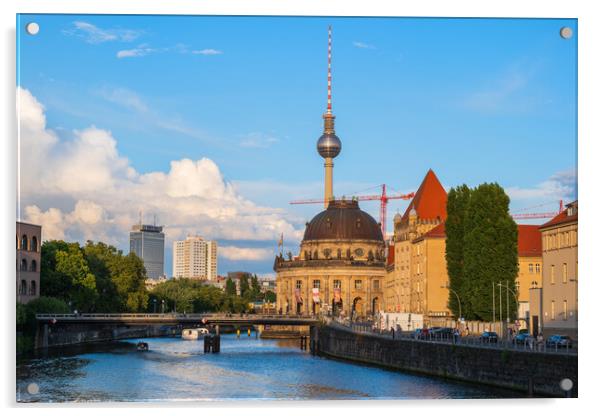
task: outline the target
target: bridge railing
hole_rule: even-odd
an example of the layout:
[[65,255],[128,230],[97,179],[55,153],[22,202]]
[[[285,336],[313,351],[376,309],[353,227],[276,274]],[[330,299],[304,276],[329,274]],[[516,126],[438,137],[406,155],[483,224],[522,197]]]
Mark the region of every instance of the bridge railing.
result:
[[315,320],[319,319],[315,316],[309,315],[291,315],[269,314],[234,314],[226,313],[222,314],[210,313],[166,313],[162,314],[146,313],[80,313],[76,314],[36,314],[36,319],[42,320],[49,319],[67,319],[71,320],[78,319],[167,319],[177,319],[184,318],[188,319],[227,320],[237,320],[241,319],[250,320],[256,320],[275,319],[283,321],[297,321],[300,319]]

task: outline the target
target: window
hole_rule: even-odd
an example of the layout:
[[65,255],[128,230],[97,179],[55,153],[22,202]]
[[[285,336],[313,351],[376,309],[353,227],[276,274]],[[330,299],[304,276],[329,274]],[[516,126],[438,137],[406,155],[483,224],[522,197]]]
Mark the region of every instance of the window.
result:
[[334,280],[333,283],[333,287],[336,289],[340,289],[341,287],[341,281],[339,280]]
[[552,265],[550,267],[550,282],[551,284],[555,284],[555,267],[556,266]]
[[36,236],[33,236],[31,242],[31,251],[38,251],[38,247],[37,238]]
[[354,285],[355,289],[362,289],[362,280],[355,280]]
[[34,260],[31,261],[30,271],[35,272],[37,271],[37,262]]
[[24,235],[22,236],[21,245],[21,249],[23,250],[27,250],[28,248],[28,239],[26,235]]
[[374,280],[373,283],[373,289],[378,290],[380,288],[380,284],[379,280]]
[[563,320],[567,320],[568,314],[568,309],[567,300],[564,300],[563,303]]
[[27,271],[27,263],[26,259],[22,259],[21,262],[21,271]]
[[301,289],[302,285],[302,281],[301,280],[297,280],[296,283],[296,289]]
[[21,280],[19,288],[19,294],[22,295],[26,295],[27,291],[27,284],[25,280]]
[[315,288],[319,289],[320,287],[320,280],[313,280],[313,288]]
[[537,263],[536,262],[535,267],[536,274],[540,274],[540,265],[541,264]]
[[563,263],[562,274],[562,281],[563,283],[567,283],[567,278],[568,274],[567,265],[566,263]]
[[555,320],[555,301],[551,301],[551,320]]
[[533,274],[534,268],[533,269],[533,264],[529,264],[528,268],[529,272],[529,274]]
[[36,294],[36,281],[32,280],[30,284],[30,288],[29,293],[30,295],[35,296]]

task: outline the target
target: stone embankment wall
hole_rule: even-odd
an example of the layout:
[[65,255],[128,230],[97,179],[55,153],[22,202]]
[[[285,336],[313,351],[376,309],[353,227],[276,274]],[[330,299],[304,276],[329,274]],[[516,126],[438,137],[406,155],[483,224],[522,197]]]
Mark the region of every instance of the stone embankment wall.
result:
[[181,329],[176,325],[133,325],[89,324],[61,326],[57,325],[42,324],[38,327],[36,336],[35,345],[36,349],[82,344],[91,342],[110,341],[125,339],[153,337],[170,336],[181,334]]
[[540,353],[514,350],[507,350],[466,345],[459,345],[411,340],[395,340],[376,335],[355,333],[342,327],[328,325],[315,328],[312,332],[312,342],[317,341],[316,354],[381,366],[387,368],[512,389],[538,395],[562,397],[567,395],[559,386],[561,380],[568,378],[574,382],[570,397],[577,397],[577,354]]

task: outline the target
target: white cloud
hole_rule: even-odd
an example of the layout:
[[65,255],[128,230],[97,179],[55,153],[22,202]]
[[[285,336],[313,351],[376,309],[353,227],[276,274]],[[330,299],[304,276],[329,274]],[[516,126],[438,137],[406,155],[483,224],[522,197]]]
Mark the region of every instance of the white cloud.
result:
[[129,29],[102,29],[88,22],[82,21],[75,21],[72,28],[63,31],[64,34],[77,36],[82,38],[87,42],[93,44],[97,44],[112,41],[130,42],[138,38],[142,33],[142,31]]
[[373,45],[358,41],[355,41],[352,43],[354,47],[362,49],[376,49],[374,45]]
[[550,178],[531,188],[511,187],[506,187],[505,190],[512,201],[526,201],[530,200],[549,201],[557,201],[562,199],[566,202],[571,201],[576,198],[577,190],[577,174],[575,169],[560,171],[551,176]]
[[135,92],[125,88],[114,88],[104,87],[98,91],[100,96],[110,102],[115,103],[127,108],[143,113],[148,111],[148,106]]
[[[212,160],[205,158],[198,160],[183,159],[171,161],[168,171],[137,172],[126,158],[119,154],[116,141],[110,131],[91,126],[83,130],[75,130],[71,140],[59,140],[55,133],[46,126],[43,106],[27,90],[18,87],[21,136],[21,199],[23,220],[43,225],[43,239],[62,239],[82,241],[88,239],[99,240],[124,247],[131,225],[137,223],[139,211],[158,217],[160,223],[166,226],[167,246],[175,239],[185,238],[190,233],[200,234],[207,238],[225,241],[276,241],[281,233],[292,236],[301,234],[287,218],[282,210],[259,206],[239,194],[233,184],[225,180],[219,168]],[[245,252],[243,247],[237,247],[241,256],[259,258],[259,253],[266,258],[268,250],[251,249]],[[234,253],[232,247],[224,252]]]
[[244,248],[233,246],[221,246],[218,248],[218,252],[221,257],[231,260],[254,261],[261,261],[266,260],[272,258],[276,255],[276,251],[264,248]]
[[123,58],[140,57],[155,53],[167,51],[165,48],[159,49],[155,48],[151,48],[144,45],[142,45],[136,48],[125,50],[121,50],[117,52],[116,57],[120,59]]
[[275,137],[263,133],[255,132],[254,133],[250,133],[243,138],[239,143],[241,147],[250,148],[267,148],[280,141]]
[[200,50],[192,50],[191,52],[192,54],[209,55],[218,55],[223,54],[223,52],[219,50],[208,48]]

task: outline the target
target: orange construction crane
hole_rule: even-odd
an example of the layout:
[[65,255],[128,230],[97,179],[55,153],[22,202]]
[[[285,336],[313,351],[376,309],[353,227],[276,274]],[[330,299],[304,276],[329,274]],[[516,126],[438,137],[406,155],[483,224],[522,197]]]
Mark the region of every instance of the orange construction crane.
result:
[[[510,215],[515,219],[538,219],[553,218],[564,210],[563,200],[559,200],[559,212],[553,212],[531,213],[516,213]],[[546,204],[542,204],[541,206]],[[530,207],[533,208],[535,207]]]
[[[380,195],[364,195],[354,196],[354,198],[360,201],[365,201],[380,200],[380,220],[383,237],[386,238],[386,229],[387,207],[389,200],[394,199],[399,199],[408,200],[414,197],[414,192],[406,194],[400,194],[388,195],[386,192],[386,185],[382,183],[381,188],[382,190]],[[291,201],[290,204],[312,204],[325,203],[324,199],[309,199],[307,200],[301,200]]]

